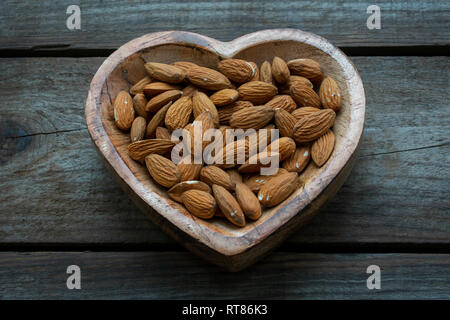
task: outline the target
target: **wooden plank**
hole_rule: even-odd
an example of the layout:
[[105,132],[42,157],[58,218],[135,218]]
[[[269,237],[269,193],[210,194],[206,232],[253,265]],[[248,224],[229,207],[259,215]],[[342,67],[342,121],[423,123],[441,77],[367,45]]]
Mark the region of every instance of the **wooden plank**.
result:
[[[236,273],[229,273],[207,264],[188,253],[146,252],[2,252],[0,256],[0,299],[185,299],[450,299],[448,271],[450,267],[450,254],[346,254],[292,253],[278,252],[261,262],[242,272]],[[78,265],[81,270],[81,290],[68,290],[66,286],[66,270],[69,265]],[[367,289],[367,278],[371,275],[366,272],[368,265],[378,265],[381,270],[381,290],[371,290]]]
[[[376,2],[381,11],[381,29],[369,30],[366,25],[368,3],[355,0],[349,1],[272,1],[268,0],[255,2],[250,0],[230,1],[225,0],[213,1],[140,1],[126,2],[114,0],[89,2],[81,4],[81,30],[69,30],[66,26],[66,10],[69,5],[66,1],[41,1],[24,3],[18,0],[3,0],[0,15],[0,49],[11,49],[52,50],[115,48],[134,38],[147,33],[166,30],[179,30],[197,32],[224,41],[228,41],[247,33],[263,29],[278,28],[297,28],[323,36],[338,46],[353,47],[376,46],[397,46],[449,45],[450,33],[450,22],[447,17],[450,10],[450,2],[443,0],[417,1],[399,1],[381,0]],[[76,4],[80,1],[74,1],[69,4]]]
[[[30,243],[43,244],[165,245],[174,243],[139,212],[107,172],[90,141],[84,122],[84,103],[91,77],[103,60],[99,58],[72,59],[68,58],[22,58],[0,60],[2,70],[0,91],[3,101],[0,119],[0,190],[0,244],[5,245]],[[450,223],[448,194],[450,177],[449,160],[449,106],[443,102],[449,100],[448,73],[443,66],[449,63],[447,57],[357,57],[353,59],[363,78],[367,99],[366,128],[359,159],[347,182],[329,206],[286,244],[295,246],[349,244],[365,245],[376,244],[448,244]]]

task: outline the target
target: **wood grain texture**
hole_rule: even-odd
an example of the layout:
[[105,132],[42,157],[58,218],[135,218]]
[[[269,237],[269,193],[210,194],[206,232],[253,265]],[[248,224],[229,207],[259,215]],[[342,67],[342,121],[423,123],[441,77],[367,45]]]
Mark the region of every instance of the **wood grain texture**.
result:
[[[69,58],[0,59],[2,69],[0,93],[3,99],[0,132],[0,159],[2,166],[0,174],[0,241],[2,245],[13,244],[120,244],[164,245],[174,243],[138,211],[105,169],[90,140],[84,122],[84,103],[90,79],[104,58],[69,59]],[[359,70],[364,82],[367,99],[366,128],[359,159],[347,182],[326,210],[287,242],[288,246],[300,247],[306,244],[317,244],[327,246],[335,244],[449,244],[449,215],[450,205],[447,193],[450,188],[448,119],[449,107],[441,101],[449,100],[447,64],[448,57],[357,57],[352,59]]]
[[[375,2],[381,8],[381,30],[369,30],[366,25],[368,3],[355,0],[349,1],[272,1],[266,0],[257,2],[248,0],[232,1],[150,1],[137,1],[127,2],[114,0],[81,2],[81,30],[68,30],[66,24],[68,3],[64,1],[52,1],[26,2],[15,0],[4,0],[0,13],[0,49],[16,49],[49,50],[115,48],[132,39],[144,34],[164,30],[179,30],[197,32],[224,41],[228,41],[244,34],[263,29],[280,28],[297,28],[318,34],[330,40],[336,45],[349,47],[378,46],[450,45],[450,22],[446,15],[450,10],[450,2],[443,0],[417,1],[396,1],[382,0]],[[80,4],[78,0],[69,4]],[[120,32],[115,31],[119,26]]]
[[[450,299],[450,279],[447,274],[450,267],[450,254],[343,254],[295,253],[277,252],[251,268],[239,273],[225,273],[188,253],[148,252],[2,252],[0,256],[0,299],[259,299]],[[67,290],[66,285],[67,276],[66,271],[68,266],[75,264],[81,268],[81,290]],[[381,290],[367,290],[366,281],[369,276],[366,272],[367,267],[374,264],[381,268]]]

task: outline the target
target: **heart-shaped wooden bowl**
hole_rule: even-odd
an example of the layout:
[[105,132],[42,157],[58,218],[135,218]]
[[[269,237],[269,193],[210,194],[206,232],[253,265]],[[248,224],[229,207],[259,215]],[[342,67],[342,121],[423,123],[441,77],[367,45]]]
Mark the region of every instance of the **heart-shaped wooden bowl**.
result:
[[[91,137],[108,166],[138,207],[150,217],[152,221],[190,250],[211,262],[233,271],[247,267],[279,244],[317,213],[320,207],[336,193],[348,175],[355,160],[363,131],[365,107],[364,89],[358,72],[350,61],[341,51],[319,36],[293,29],[277,29],[257,32],[243,36],[230,42],[221,42],[198,34],[176,31],[149,34],[126,43],[105,60],[92,80],[86,104],[86,120]],[[233,57],[255,62],[259,65],[266,60],[271,61],[275,55],[287,60],[298,58],[311,58],[319,62],[325,75],[331,76],[337,81],[342,93],[342,108],[335,121],[334,130],[336,137],[335,148],[328,162],[319,169],[312,162],[302,174],[306,185],[276,207],[265,210],[260,220],[248,223],[244,228],[238,228],[221,219],[203,220],[190,215],[183,206],[171,200],[164,189],[152,181],[145,167],[128,156],[127,147],[130,142],[129,135],[118,130],[114,124],[112,101],[119,91],[128,89],[145,75],[144,61],[169,63],[177,61],[189,61],[215,69],[220,59]]]

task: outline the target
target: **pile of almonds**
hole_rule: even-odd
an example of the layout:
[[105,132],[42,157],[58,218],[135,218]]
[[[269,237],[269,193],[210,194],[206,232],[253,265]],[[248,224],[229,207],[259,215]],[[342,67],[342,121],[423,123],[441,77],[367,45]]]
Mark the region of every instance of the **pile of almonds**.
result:
[[[119,129],[130,132],[131,143],[128,149],[129,157],[144,164],[154,181],[167,189],[170,198],[183,204],[190,213],[201,218],[208,219],[214,216],[224,217],[236,226],[244,227],[247,219],[256,220],[262,215],[262,207],[276,206],[302,185],[300,174],[311,160],[319,167],[325,164],[333,151],[335,138],[332,128],[341,104],[340,89],[331,77],[324,77],[319,63],[311,59],[295,59],[287,62],[276,56],[272,62],[265,61],[259,68],[255,63],[237,59],[226,59],[219,62],[216,70],[188,62],[176,62],[169,64],[149,62],[144,64],[148,75],[131,87],[129,91],[120,91],[113,103],[115,124]],[[193,120],[202,122],[202,132],[215,127],[224,133],[228,128],[256,129],[278,129],[280,137],[278,141],[278,155],[281,166],[274,175],[260,175],[259,171],[263,165],[259,153],[249,157],[248,150],[249,144],[247,139],[243,145],[234,140],[232,147],[226,145],[215,157],[225,158],[230,152],[237,156],[240,147],[245,153],[245,162],[209,165],[182,162],[175,164],[170,158],[171,151],[176,144],[171,134],[175,129],[184,128],[193,136]],[[257,131],[257,141],[270,141],[270,130]],[[202,141],[202,149],[211,143]],[[264,150],[270,153],[271,147],[270,143]],[[266,136],[261,140],[261,133],[266,131]]]

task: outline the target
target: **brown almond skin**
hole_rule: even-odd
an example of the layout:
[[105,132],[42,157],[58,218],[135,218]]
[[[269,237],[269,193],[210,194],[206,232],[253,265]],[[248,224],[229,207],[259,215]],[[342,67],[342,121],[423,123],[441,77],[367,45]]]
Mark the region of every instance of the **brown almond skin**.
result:
[[188,70],[193,67],[197,67],[198,65],[194,63],[190,62],[182,61],[179,61],[172,63],[172,65],[181,69],[187,74]]
[[166,91],[173,90],[180,90],[180,86],[166,83],[164,82],[153,82],[149,84],[145,86],[144,86],[143,90],[142,90],[146,97],[152,97]]
[[238,59],[226,59],[218,62],[218,69],[227,77],[234,82],[238,83],[242,83],[250,81],[254,77],[255,71],[250,63],[244,60]]
[[272,175],[253,175],[247,176],[247,177],[244,182],[251,190],[252,192],[256,192],[257,193],[263,185],[269,182],[271,178],[276,177],[280,175],[288,172],[287,170],[283,168],[279,168],[276,174]]
[[214,197],[210,193],[199,190],[192,189],[184,192],[181,196],[182,201],[184,205],[190,213],[196,216],[204,219],[208,219],[213,217],[216,211],[216,202]]
[[289,137],[282,137],[277,140],[276,140],[266,147],[268,148],[264,149],[269,153],[274,149],[275,149],[275,144],[278,143],[278,151],[274,150],[279,154],[280,158],[279,159],[280,162],[291,156],[295,151],[296,147],[296,145],[293,139]]
[[149,116],[145,109],[145,107],[148,102],[148,101],[144,94],[142,93],[137,93],[133,98],[133,106],[135,111],[137,115],[142,117],[146,119],[147,120],[149,120]]
[[208,68],[198,66],[196,67],[192,67],[187,71],[187,76],[190,82],[194,85],[208,90],[215,90],[213,91],[221,90],[227,88],[231,88],[232,84],[226,76],[219,72],[215,70]]
[[291,195],[299,186],[298,177],[297,173],[293,172],[289,172],[273,178],[271,178],[269,183],[264,184],[260,189],[258,193],[258,200],[266,207],[272,207],[277,205],[283,201]]
[[125,91],[121,91],[115,98],[113,107],[114,109],[114,115],[115,123],[118,128],[122,130],[128,130],[130,129],[135,117],[135,112],[133,106],[133,101],[129,93]]
[[321,71],[321,68],[319,63],[311,59],[295,59],[287,62],[287,65],[291,73],[291,74],[295,75],[302,76],[314,82],[319,82],[323,79],[323,75]]
[[176,100],[182,96],[183,92],[179,90],[170,90],[162,93],[150,99],[147,104],[145,108],[147,112],[157,112],[157,111],[168,103]]
[[146,76],[140,80],[136,83],[130,88],[130,92],[132,95],[141,94],[143,93],[143,89],[146,85],[151,83],[152,81],[152,79],[148,76]]
[[339,88],[337,84],[332,77],[326,77],[322,82],[319,90],[319,94],[321,102],[324,108],[331,109],[337,113],[341,107],[341,93]]
[[179,128],[184,128],[189,122],[190,117],[192,113],[192,99],[186,96],[182,97],[173,103],[169,108],[165,116],[165,124],[167,128],[171,131],[175,130]]
[[145,134],[146,126],[146,119],[140,116],[134,119],[130,132],[130,138],[132,142],[139,141],[143,139]]
[[258,67],[256,63],[254,62],[249,62],[253,68],[254,70],[254,75],[250,81],[260,81],[260,72]]
[[182,200],[181,196],[185,191],[192,190],[198,190],[203,191],[209,193],[211,193],[211,189],[208,185],[203,182],[195,180],[190,180],[192,181],[183,181],[175,185],[168,190],[168,194],[170,198],[178,202],[182,202]]
[[244,108],[232,114],[232,115],[229,121],[230,125],[234,128],[250,129],[248,128],[258,129],[262,128],[269,123],[272,119],[274,114],[274,110],[272,108],[264,106],[259,106],[255,107],[249,108]]
[[238,88],[239,95],[241,100],[253,102],[251,103],[255,104],[264,104],[270,100],[278,93],[278,89],[274,85],[261,81],[252,81],[245,83]]
[[290,72],[288,67],[285,61],[279,57],[275,56],[273,59],[272,66],[272,75],[278,84],[284,84],[288,82],[290,77]]
[[239,94],[237,90],[231,89],[224,89],[214,93],[214,94],[210,96],[210,100],[214,103],[214,105],[221,107],[232,103],[238,100],[239,96]]
[[240,227],[244,227],[246,223],[244,214],[237,200],[233,196],[230,192],[223,187],[219,185],[214,184],[212,187],[213,194],[217,204],[221,211],[229,221],[235,225]]
[[274,117],[276,126],[279,130],[280,135],[284,137],[292,137],[293,135],[293,129],[297,121],[297,119],[291,114],[287,111],[283,109],[278,109],[274,111],[276,112]]
[[219,120],[220,124],[225,125],[229,125],[229,120],[230,120],[233,113],[237,111],[241,110],[247,107],[253,107],[252,103],[248,101],[238,101],[234,103],[220,108],[218,111]]
[[260,69],[260,81],[267,82],[265,83],[273,84],[272,71],[271,65],[268,61],[264,61]]
[[319,167],[323,166],[329,158],[334,148],[335,140],[335,136],[332,130],[328,130],[325,134],[320,137],[312,144],[311,151],[311,157],[316,165]]
[[186,163],[182,161],[180,161],[177,166],[180,173],[180,179],[181,181],[185,181],[198,180],[199,178],[200,172],[202,168],[202,164],[188,163]]
[[297,107],[296,103],[295,102],[290,95],[277,95],[276,96],[266,103],[265,106],[272,107],[270,108],[276,109],[278,108],[283,109],[290,113],[294,111]]
[[302,84],[300,82],[296,82],[290,86],[290,93],[293,99],[299,107],[311,107],[320,108],[321,106],[320,98],[314,90],[307,86]]
[[167,188],[169,188],[176,184],[180,182],[180,174],[178,170],[176,165],[170,160],[160,155],[156,154],[151,154],[147,156],[146,155],[145,160],[146,166],[150,174],[155,181],[159,184]]
[[162,82],[170,83],[174,83],[174,84],[182,82],[185,78],[186,74],[183,70],[177,67],[171,65],[160,63],[149,62],[144,65],[147,72],[151,78],[158,80]]
[[255,195],[247,185],[241,182],[236,184],[236,188],[235,192],[236,194],[236,198],[245,216],[253,220],[258,220],[261,215],[261,207],[257,197]]
[[306,116],[302,118],[298,121],[294,127],[293,132],[293,136],[294,140],[298,143],[303,143],[312,141],[318,138],[324,134],[327,130],[333,126],[336,115],[334,111],[330,109],[324,109]]
[[157,127],[155,133],[156,140],[157,139],[162,139],[171,140],[171,135],[167,128],[163,127]]
[[169,102],[163,107],[159,110],[156,113],[151,119],[147,125],[145,137],[148,138],[152,138],[154,134],[157,127],[162,125],[164,122],[165,117],[167,112],[169,108],[172,104],[172,102]]
[[216,126],[220,125],[219,124],[219,116],[218,111],[215,105],[205,93],[198,91],[197,91],[192,95],[193,111],[194,117],[196,118],[202,113],[205,111],[209,111],[210,112]]
[[211,186],[215,184],[219,185],[229,190],[234,190],[235,186],[227,172],[216,166],[207,166],[202,168],[200,172],[200,180],[206,183]]
[[320,109],[319,108],[309,107],[303,107],[295,110],[291,113],[297,120],[297,121],[304,117],[304,116],[309,115],[318,111],[320,111]]
[[175,144],[174,142],[164,139],[165,140],[159,139],[145,139],[147,140],[142,140],[134,142],[128,145],[128,153],[133,160],[143,160],[147,155],[155,153],[156,154],[164,154],[172,150],[172,149]]
[[309,144],[298,146],[294,154],[289,157],[282,163],[282,167],[287,170],[291,172],[295,172],[300,173],[305,169],[309,162],[311,157],[310,147]]
[[242,183],[243,182],[243,178],[236,169],[230,169],[226,171],[229,175],[232,182],[232,183],[236,184],[240,182]]

